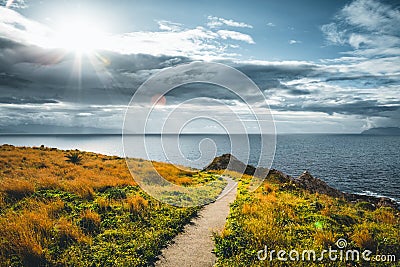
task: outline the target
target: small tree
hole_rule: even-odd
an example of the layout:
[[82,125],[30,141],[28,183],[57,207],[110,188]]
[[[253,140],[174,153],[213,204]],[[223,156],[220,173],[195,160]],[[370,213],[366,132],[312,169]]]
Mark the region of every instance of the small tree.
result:
[[77,165],[81,163],[82,159],[83,159],[81,153],[79,152],[71,152],[70,154],[66,155],[67,160],[66,161]]

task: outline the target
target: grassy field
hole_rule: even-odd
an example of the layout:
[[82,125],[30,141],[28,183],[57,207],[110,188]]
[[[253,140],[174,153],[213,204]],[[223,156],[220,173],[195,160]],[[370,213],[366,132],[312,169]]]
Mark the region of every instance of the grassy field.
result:
[[[138,187],[129,172],[124,159],[79,151],[63,151],[51,148],[21,148],[5,145],[0,148],[0,266],[149,266],[156,258],[160,251],[198,212],[199,208],[179,208],[163,204],[149,196]],[[180,170],[171,165],[162,163],[154,163],[156,169],[170,181],[178,185],[192,186],[211,182],[216,187],[208,193],[210,198],[216,197],[225,184],[218,176],[203,172],[194,173],[189,170]],[[150,163],[142,160],[132,160],[133,167],[145,174]]]
[[[225,229],[221,235],[215,235],[216,251],[218,258],[217,266],[400,266],[400,215],[398,210],[386,207],[376,208],[371,204],[364,202],[352,204],[345,201],[320,194],[311,194],[304,190],[297,188],[292,184],[279,182],[279,174],[273,174],[254,192],[248,192],[250,176],[243,176],[240,180],[237,199],[231,206],[231,210]],[[323,260],[318,261],[323,250],[338,249],[335,242],[343,237],[347,242],[344,253],[349,249],[362,251],[367,250],[372,251],[372,255],[395,255],[397,262],[387,262],[383,263],[362,261],[351,261],[352,257],[349,253],[350,261],[330,260],[326,253]],[[301,261],[303,250],[316,250],[316,260],[307,261],[308,253],[304,254],[306,261]],[[267,245],[267,257],[263,260],[258,260],[257,251],[264,250]],[[287,262],[276,258],[279,250],[284,250],[287,254],[281,254],[281,258],[286,258]],[[298,262],[294,251],[290,259],[288,254],[294,249],[300,253]],[[275,250],[271,262],[270,251]],[[265,255],[263,251],[260,255],[262,259]],[[237,176],[233,172],[231,176]],[[345,254],[342,258],[346,259]]]

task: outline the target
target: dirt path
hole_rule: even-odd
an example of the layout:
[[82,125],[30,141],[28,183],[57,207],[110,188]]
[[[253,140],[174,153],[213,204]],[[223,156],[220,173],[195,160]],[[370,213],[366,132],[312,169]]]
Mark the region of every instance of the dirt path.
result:
[[[228,183],[221,195],[225,195],[217,200],[217,201],[206,206],[199,212],[199,216],[193,220],[191,224],[189,224],[185,227],[184,232],[175,237],[172,244],[163,250],[159,261],[156,262],[155,266],[162,267],[194,267],[213,266],[216,260],[216,258],[212,251],[214,247],[214,243],[212,239],[212,232],[219,231],[223,229],[227,217],[229,213],[229,204],[235,200],[237,185],[238,184],[231,179],[226,177]],[[226,195],[223,194],[228,191]]]

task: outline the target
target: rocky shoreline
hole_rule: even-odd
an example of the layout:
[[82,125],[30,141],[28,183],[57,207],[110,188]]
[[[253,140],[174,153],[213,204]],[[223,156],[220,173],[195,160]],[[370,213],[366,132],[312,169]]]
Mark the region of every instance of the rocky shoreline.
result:
[[324,181],[318,178],[313,177],[307,170],[297,178],[292,177],[280,171],[273,169],[269,170],[262,168],[261,172],[256,172],[257,168],[251,165],[246,165],[231,154],[225,154],[215,158],[211,164],[204,168],[205,171],[218,170],[225,170],[225,169],[249,175],[253,175],[256,173],[268,173],[266,179],[273,177],[286,188],[300,188],[308,191],[311,193],[325,194],[337,198],[341,198],[349,202],[369,204],[369,209],[375,209],[381,207],[389,207],[400,210],[400,205],[390,198],[384,197],[379,197],[364,195],[343,192],[330,186]]

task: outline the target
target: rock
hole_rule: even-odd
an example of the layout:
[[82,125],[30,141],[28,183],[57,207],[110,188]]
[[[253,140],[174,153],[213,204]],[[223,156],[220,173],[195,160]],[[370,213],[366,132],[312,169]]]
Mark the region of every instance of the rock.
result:
[[229,170],[233,171],[250,175],[253,175],[257,169],[253,166],[244,164],[244,163],[239,160],[234,156],[230,154],[223,154],[222,156],[218,157],[215,158],[212,163],[207,166],[204,170],[206,171],[215,170]]
[[325,182],[317,178],[315,178],[307,171],[304,172],[304,173],[294,180],[294,183],[298,186],[312,193],[326,194],[327,195],[337,198],[344,197],[344,193],[330,186]]
[[230,154],[226,154],[215,158],[212,163],[207,166],[204,170],[206,171],[217,170],[229,170],[250,175],[258,174],[258,177],[269,179],[270,181],[280,183],[286,188],[300,188],[308,191],[311,193],[325,194],[332,197],[341,198],[347,201],[355,203],[366,202],[371,203],[373,207],[379,208],[380,207],[391,207],[395,209],[399,209],[399,205],[394,201],[388,198],[383,197],[379,198],[372,196],[361,195],[342,192],[330,186],[321,179],[313,177],[310,172],[305,171],[298,178],[294,178],[280,171],[273,169],[269,170],[264,168],[257,168],[253,166],[245,164],[232,155]]
[[281,183],[288,183],[293,182],[293,178],[290,176],[282,172],[275,169],[271,169],[268,174],[267,179],[273,181],[275,181]]

